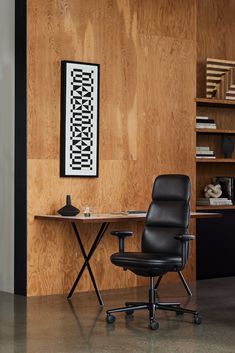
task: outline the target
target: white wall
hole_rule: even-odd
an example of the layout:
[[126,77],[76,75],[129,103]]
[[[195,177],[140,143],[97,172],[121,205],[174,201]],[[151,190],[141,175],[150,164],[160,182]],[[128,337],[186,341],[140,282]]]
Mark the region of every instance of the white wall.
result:
[[0,0],[0,291],[14,292],[14,6],[14,0]]

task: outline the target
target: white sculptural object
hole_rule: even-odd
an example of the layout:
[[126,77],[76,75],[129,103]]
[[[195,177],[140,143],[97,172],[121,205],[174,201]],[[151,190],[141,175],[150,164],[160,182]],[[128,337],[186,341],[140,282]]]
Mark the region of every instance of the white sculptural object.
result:
[[206,185],[204,189],[206,199],[207,198],[217,198],[221,196],[222,195],[222,191],[221,186],[220,184],[212,185],[214,184],[209,184],[207,185]]

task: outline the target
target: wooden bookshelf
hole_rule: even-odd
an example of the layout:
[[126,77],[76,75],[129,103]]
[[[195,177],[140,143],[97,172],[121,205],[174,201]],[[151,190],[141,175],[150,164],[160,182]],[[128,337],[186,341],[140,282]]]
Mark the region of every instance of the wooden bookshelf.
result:
[[199,128],[198,130],[196,127],[195,131],[198,133],[207,134],[231,134],[229,135],[235,134],[235,130],[233,129],[203,129]]
[[202,106],[217,107],[222,107],[220,108],[229,107],[235,107],[235,100],[223,100],[207,98],[195,98],[195,102],[196,102],[198,106]]
[[[201,129],[195,128],[196,136],[196,146],[207,146],[214,152],[216,157],[215,159],[201,158],[199,159],[195,158],[196,162],[196,197],[204,197],[204,187],[212,182],[214,176],[222,176],[235,177],[235,149],[231,158],[224,158],[224,155],[221,144],[224,136],[229,136],[233,139],[235,145],[235,101],[204,98],[197,98],[195,99],[197,110],[196,116],[207,116],[215,121],[217,128],[215,129]],[[197,210],[221,210],[226,209],[235,210],[235,206],[208,206],[205,205],[201,206],[196,206]]]
[[235,205],[224,205],[214,206],[216,205],[211,206],[211,205],[206,206],[202,205],[204,206],[196,206],[196,211],[209,210],[221,210],[226,209],[224,210],[229,209],[235,209]]
[[206,159],[202,158],[198,159],[196,157],[196,162],[199,163],[235,163],[235,159],[234,158],[228,159],[230,158],[217,158],[213,159],[205,158]]

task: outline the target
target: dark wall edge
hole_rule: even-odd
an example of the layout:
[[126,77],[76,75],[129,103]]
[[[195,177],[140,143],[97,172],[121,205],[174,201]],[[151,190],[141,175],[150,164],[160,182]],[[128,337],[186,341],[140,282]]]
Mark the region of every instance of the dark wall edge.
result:
[[27,0],[23,0],[19,1],[15,0],[15,183],[14,228],[14,290],[15,294],[23,295],[27,295]]

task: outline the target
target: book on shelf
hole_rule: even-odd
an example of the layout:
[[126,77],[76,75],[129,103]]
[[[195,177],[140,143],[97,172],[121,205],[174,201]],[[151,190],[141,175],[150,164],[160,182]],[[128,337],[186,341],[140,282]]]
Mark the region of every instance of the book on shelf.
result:
[[235,91],[232,87],[231,89],[231,85],[230,88],[226,93],[226,97],[228,97],[228,99],[235,99]]
[[226,197],[212,197],[214,198],[210,197],[212,198],[204,197],[199,197],[198,196],[197,201],[207,202],[214,201],[226,201],[229,199]]
[[199,206],[218,206],[225,205],[230,206],[228,205],[233,205],[233,201],[227,198],[197,198],[196,203]]
[[206,146],[196,146],[196,151],[209,151],[210,149],[210,147]]
[[196,118],[196,123],[209,124],[215,124],[215,123],[214,119],[206,119],[208,120],[200,119]]
[[207,123],[196,123],[196,128],[209,129],[216,129],[216,124],[211,123],[205,124]]
[[226,95],[225,99],[228,100],[235,100],[235,97],[233,96]]
[[203,150],[199,151],[197,149],[196,154],[196,156],[214,156],[215,155],[214,151],[209,151],[211,150],[207,151]]
[[207,156],[209,155],[196,155],[196,159],[214,159],[217,157],[215,155]]
[[207,116],[196,116],[196,121],[198,119],[202,120],[206,120],[204,121],[209,120],[209,117]]

